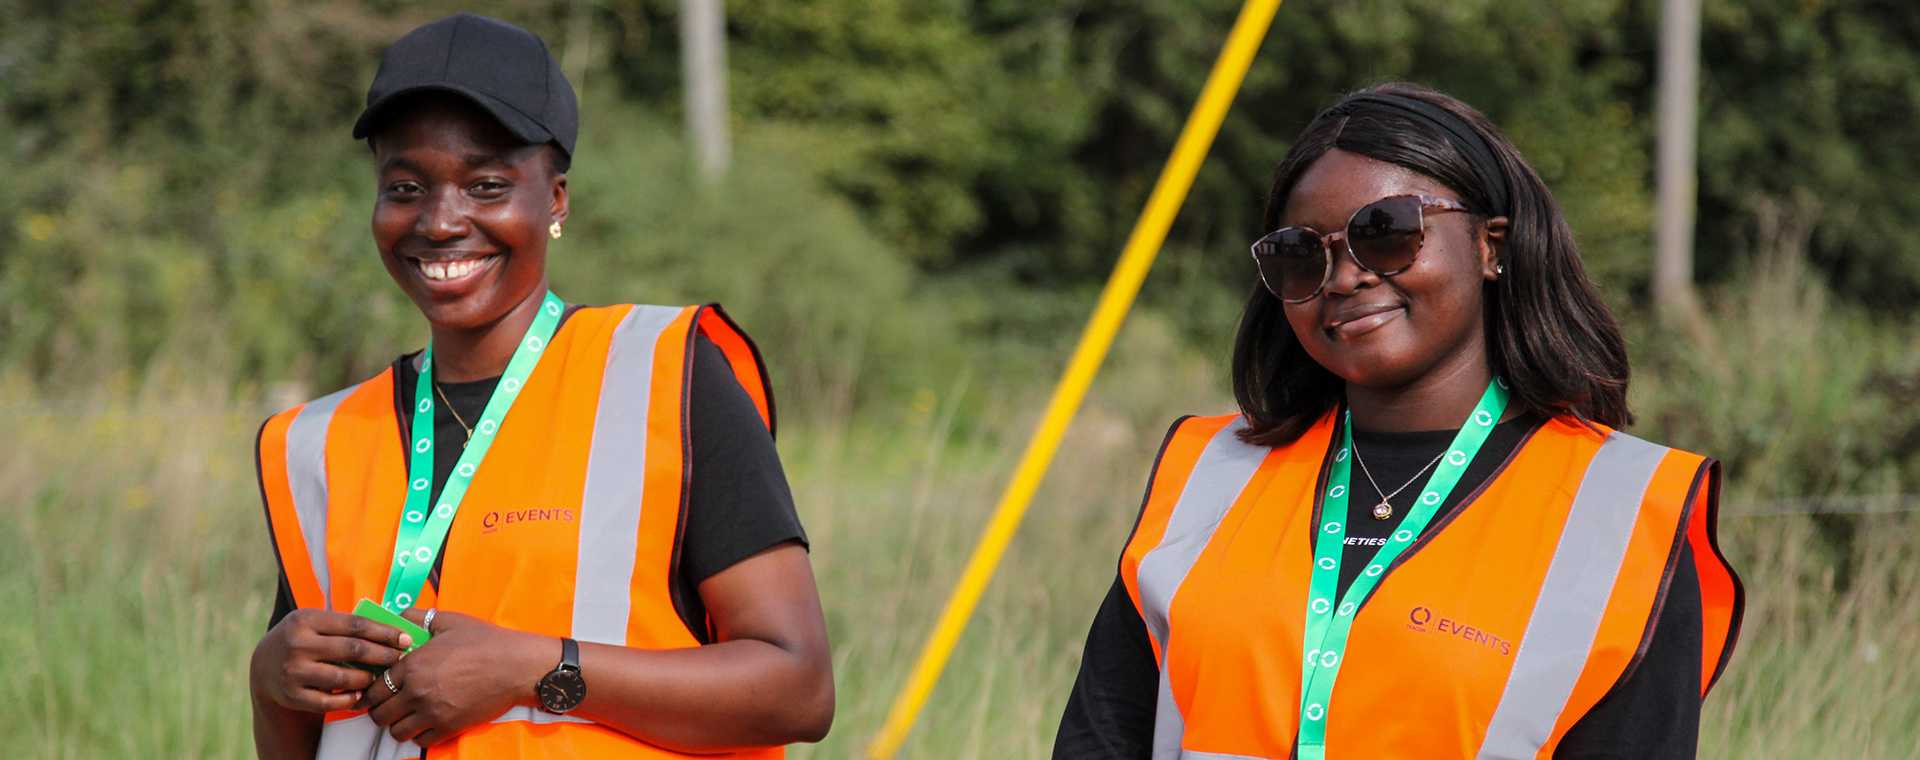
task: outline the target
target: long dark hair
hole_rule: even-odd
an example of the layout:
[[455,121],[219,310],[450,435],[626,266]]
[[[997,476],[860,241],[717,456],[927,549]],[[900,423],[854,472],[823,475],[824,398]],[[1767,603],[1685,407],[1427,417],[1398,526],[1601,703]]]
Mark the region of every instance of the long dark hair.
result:
[[[1572,233],[1545,183],[1499,130],[1481,113],[1457,99],[1419,85],[1391,82],[1351,93],[1310,122],[1277,167],[1264,214],[1264,229],[1277,229],[1290,191],[1309,166],[1334,148],[1407,168],[1447,185],[1481,217],[1505,215],[1510,219],[1502,257],[1505,273],[1484,289],[1484,322],[1491,370],[1509,382],[1514,407],[1547,417],[1564,416],[1618,428],[1632,422],[1626,399],[1630,371],[1624,341],[1613,317],[1585,273]],[[1246,442],[1270,446],[1291,442],[1343,399],[1344,382],[1310,357],[1293,334],[1281,305],[1255,278],[1235,339],[1232,366],[1235,397],[1249,427],[1240,433]],[[1469,160],[1438,125],[1396,109],[1351,100],[1372,93],[1416,99],[1448,111],[1469,126],[1491,149],[1504,194],[1478,178]],[[1509,197],[1508,208],[1497,208],[1495,198]]]

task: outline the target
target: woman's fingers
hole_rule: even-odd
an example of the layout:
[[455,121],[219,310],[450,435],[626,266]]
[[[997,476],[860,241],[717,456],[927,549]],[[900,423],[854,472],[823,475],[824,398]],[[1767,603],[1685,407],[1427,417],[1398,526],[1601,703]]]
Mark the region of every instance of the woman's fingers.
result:
[[375,679],[374,675],[358,669],[326,662],[304,661],[288,664],[288,690],[307,689],[330,693],[364,691]]
[[363,638],[337,635],[321,635],[308,642],[302,648],[302,653],[324,661],[360,663],[380,667],[390,666],[398,662],[404,651]]
[[332,610],[313,608],[302,608],[290,613],[284,622],[291,622],[298,630],[326,636],[346,636],[364,639],[392,647],[403,649],[411,645],[410,638],[396,628],[358,616]]
[[[413,711],[410,700],[404,694],[407,687],[405,666],[395,666],[387,670],[383,677],[375,679],[375,683],[367,689],[367,704],[371,705],[368,715],[380,726],[390,726]],[[388,683],[398,689],[390,689]]]
[[308,712],[323,713],[332,711],[352,709],[362,695],[358,692],[345,692],[335,693],[311,688],[297,687],[291,689],[287,696],[286,707]]
[[[368,690],[368,703],[372,705],[368,712],[369,717],[382,726],[391,726],[412,713],[409,701],[397,694],[388,693],[383,685],[376,685]],[[404,691],[404,685],[396,681]]]
[[370,713],[388,702],[393,701],[395,694],[386,689],[377,676],[373,684],[364,691],[362,698],[355,704],[355,709],[365,710]]
[[319,614],[314,617],[312,627],[315,632],[325,635],[353,637],[404,650],[411,645],[411,637],[396,628],[358,616],[329,610],[314,610]]
[[390,725],[388,732],[395,740],[400,742],[415,741],[430,728],[428,720],[417,711],[406,715]]
[[384,668],[398,662],[402,655],[401,645],[411,642],[398,629],[344,613],[312,608],[292,611],[264,637],[250,666],[254,690],[287,708],[310,712],[351,709],[365,697],[365,691],[378,676],[340,663],[361,663]]
[[[436,636],[452,627],[457,627],[472,619],[462,614],[443,610],[435,610],[431,608],[416,606],[402,613],[402,617],[420,626]],[[435,616],[429,621],[426,614],[431,610]]]

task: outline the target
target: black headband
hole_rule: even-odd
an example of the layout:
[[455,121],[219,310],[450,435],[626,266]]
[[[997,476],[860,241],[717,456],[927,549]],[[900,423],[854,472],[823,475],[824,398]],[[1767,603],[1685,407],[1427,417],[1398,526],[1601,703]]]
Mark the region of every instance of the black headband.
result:
[[1329,111],[1334,115],[1351,114],[1357,106],[1368,105],[1384,107],[1437,127],[1447,136],[1447,141],[1466,158],[1472,172],[1486,192],[1493,208],[1481,210],[1494,217],[1511,214],[1509,186],[1489,142],[1463,118],[1446,109],[1422,99],[1387,93],[1369,92],[1352,95]]

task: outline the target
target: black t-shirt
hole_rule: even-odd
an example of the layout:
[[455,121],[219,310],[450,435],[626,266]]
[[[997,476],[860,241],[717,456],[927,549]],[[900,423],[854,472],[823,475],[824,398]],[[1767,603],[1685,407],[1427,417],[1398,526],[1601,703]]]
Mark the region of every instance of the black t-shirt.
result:
[[[768,548],[792,541],[806,547],[807,540],[771,436],[751,398],[740,385],[722,351],[703,335],[695,338],[694,361],[690,391],[691,480],[682,538],[670,591],[683,621],[703,643],[711,638],[704,604],[696,590],[700,582]],[[467,435],[465,426],[476,423],[499,378],[463,383],[439,383],[447,402],[435,397],[435,471],[431,495],[435,500],[457,462]],[[400,357],[395,363],[395,404],[401,416],[399,434],[404,442],[411,434],[411,409],[418,374],[414,367],[415,353]],[[287,580],[282,572],[270,628],[294,608]],[[438,585],[440,568],[438,559],[428,582]]]
[[[1598,760],[1605,757],[1668,760],[1695,757],[1700,706],[1700,667],[1702,628],[1698,580],[1690,550],[1683,544],[1673,579],[1641,663],[1567,731],[1554,756],[1562,760]],[[1085,645],[1082,663],[1058,730],[1053,758],[1149,758],[1160,674],[1146,628],[1118,576],[1096,614]],[[1387,520],[1376,520],[1371,513],[1380,499],[1356,462],[1350,486],[1347,545],[1341,559],[1341,594],[1409,511],[1421,488],[1416,483],[1390,500],[1394,514]],[[1455,430],[1394,433],[1355,432],[1355,445],[1379,485],[1389,493],[1411,479],[1451,442]],[[1505,465],[1520,444],[1543,423],[1539,417],[1523,415],[1498,424],[1422,535],[1443,527],[1451,514]],[[1391,705],[1377,711],[1386,720],[1394,719]]]

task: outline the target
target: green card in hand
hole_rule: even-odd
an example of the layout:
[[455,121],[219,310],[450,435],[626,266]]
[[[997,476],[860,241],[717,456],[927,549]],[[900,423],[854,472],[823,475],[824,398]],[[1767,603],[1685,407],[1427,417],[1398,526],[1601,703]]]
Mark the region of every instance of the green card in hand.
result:
[[[354,615],[397,628],[411,637],[411,646],[405,651],[409,652],[425,644],[432,637],[428,631],[416,624],[386,609],[379,604],[363,597],[356,605],[353,611]],[[385,668],[359,663],[349,663],[351,666],[377,673],[383,672]]]

